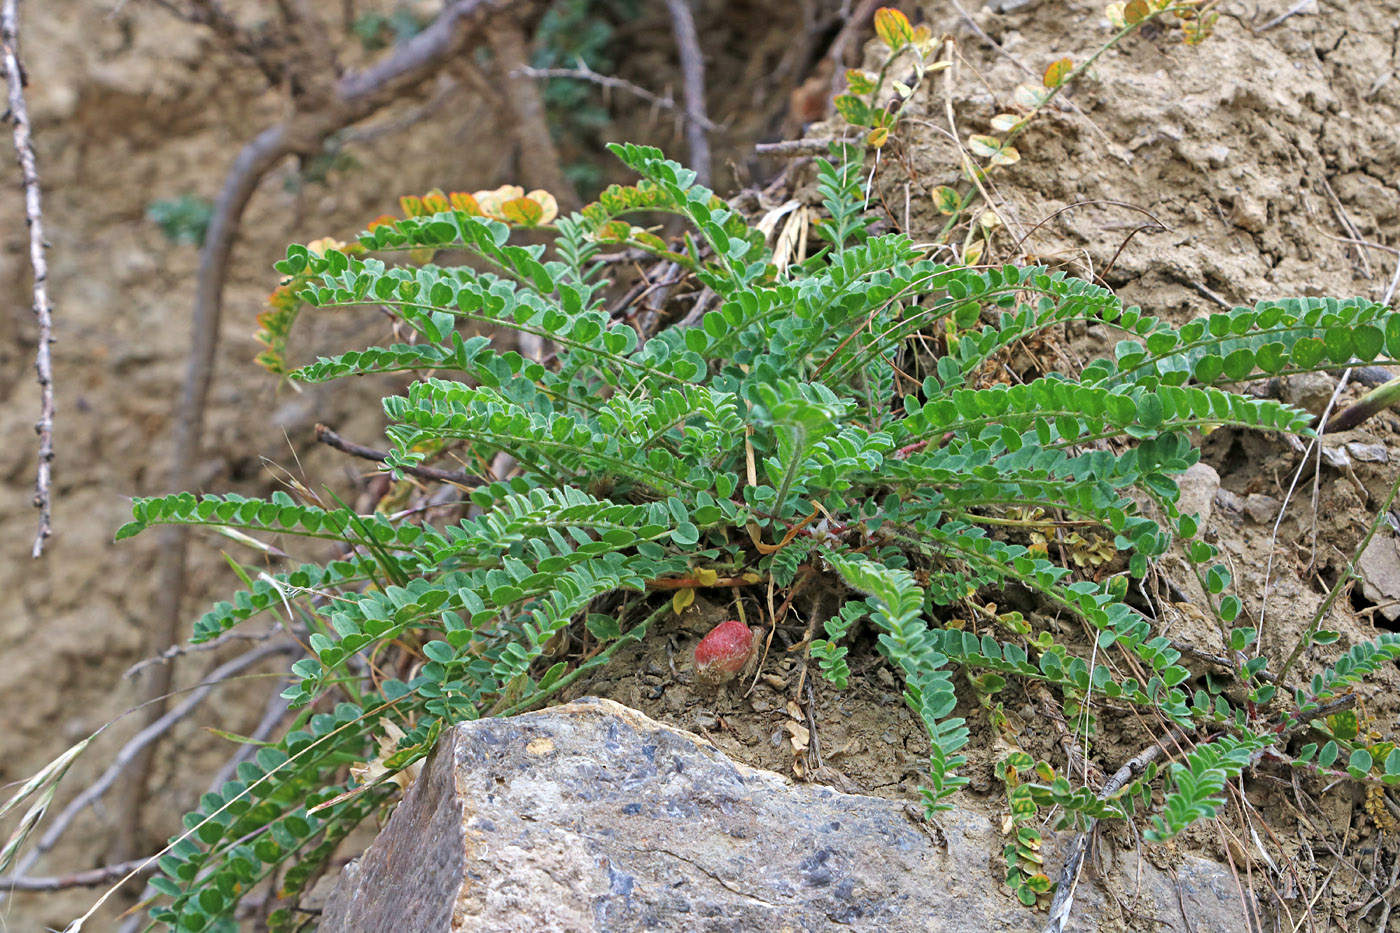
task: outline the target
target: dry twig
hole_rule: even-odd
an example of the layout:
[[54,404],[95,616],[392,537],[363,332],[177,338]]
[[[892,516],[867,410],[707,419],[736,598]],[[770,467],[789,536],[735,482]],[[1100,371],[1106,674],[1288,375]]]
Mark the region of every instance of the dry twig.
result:
[[646,101],[656,107],[676,112],[681,119],[698,122],[708,131],[717,131],[722,128],[710,120],[703,113],[695,114],[681,108],[669,94],[663,97],[629,81],[612,76],[603,75],[588,67],[587,63],[580,59],[576,68],[550,68],[518,67],[511,72],[512,76],[540,79],[560,78],[580,80],[599,85],[606,90],[614,89],[623,91]]
[[32,558],[41,557],[46,539],[51,535],[51,471],[53,456],[54,401],[51,348],[53,342],[51,308],[47,292],[47,273],[40,184],[23,89],[26,79],[19,57],[19,26],[16,0],[4,0],[0,10],[0,47],[3,51],[3,68],[8,90],[9,118],[13,126],[14,145],[21,174],[25,200],[25,214],[29,232],[29,248],[33,279],[33,310],[38,326],[35,366],[41,397],[39,420],[36,424],[39,446],[34,505],[40,510],[39,523],[32,550]]
[[125,877],[133,871],[143,872],[154,871],[158,867],[154,859],[146,857],[61,876],[26,877],[14,876],[0,877],[0,891],[50,892],[78,887],[93,887],[111,883]]
[[[338,450],[360,458],[378,462],[387,461],[387,452],[355,443],[344,438],[322,424],[317,424],[314,428],[317,441]],[[406,465],[401,468],[404,472],[426,480],[451,483],[455,485],[473,488],[482,485],[483,481],[480,477],[470,476],[461,471],[449,471],[427,467]]]
[[685,111],[689,118],[686,129],[690,167],[695,171],[697,183],[709,187],[712,182],[710,149],[706,131],[705,85],[703,57],[689,0],[665,0],[672,20],[681,66]]

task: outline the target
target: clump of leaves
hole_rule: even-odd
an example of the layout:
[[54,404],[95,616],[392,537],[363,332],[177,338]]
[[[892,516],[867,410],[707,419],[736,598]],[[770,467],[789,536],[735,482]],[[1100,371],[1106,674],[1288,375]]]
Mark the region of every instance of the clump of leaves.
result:
[[[870,236],[861,223],[830,222],[831,249],[781,270],[771,263],[763,235],[655,148],[613,146],[639,182],[611,188],[581,213],[547,219],[543,198],[515,191],[405,198],[402,217],[377,220],[350,246],[292,246],[277,268],[311,309],[389,309],[410,341],[340,353],[287,372],[304,384],[372,373],[422,373],[401,393],[383,399],[396,476],[452,445],[464,462],[486,464],[503,452],[519,465],[508,477],[482,476],[447,520],[441,510],[362,514],[277,493],[267,499],[187,494],[137,499],[120,539],[159,525],[196,525],[280,538],[283,550],[335,541],[344,556],[266,573],[196,623],[194,641],[208,642],[264,612],[296,608],[312,654],[295,662],[285,695],[302,712],[289,734],[239,766],[235,779],[203,798],[162,860],[155,920],[178,930],[206,930],[260,882],[277,877],[280,897],[295,898],[352,827],[384,805],[391,775],[427,755],[444,726],[538,706],[604,664],[673,610],[672,592],[709,586],[790,588],[801,574],[847,594],[810,648],[823,674],[840,687],[850,678],[844,641],[858,622],[871,628],[931,741],[922,794],[930,816],[953,805],[969,736],[953,674],[966,673],[984,710],[1013,682],[1038,681],[1078,705],[1104,701],[1196,738],[1189,755],[1153,777],[1165,801],[1150,813],[1148,838],[1167,839],[1220,807],[1225,783],[1400,651],[1400,635],[1360,644],[1302,686],[1287,683],[1292,657],[1270,682],[1267,655],[1244,658],[1254,630],[1231,627],[1243,609],[1194,516],[1179,514],[1174,476],[1196,463],[1199,432],[1226,426],[1307,434],[1308,413],[1220,386],[1293,373],[1400,358],[1400,315],[1367,300],[1289,299],[1218,313],[1173,328],[1096,285],[1042,268],[939,265],[904,235]],[[1179,539],[1239,662],[1244,703],[1184,687],[1191,674],[1154,622],[1125,602],[1130,581],[1143,575]],[[717,297],[696,326],[645,334],[607,311],[605,248],[639,248],[687,269]],[[1121,333],[1112,356],[1091,362],[1078,377],[1029,371],[1019,384],[978,386],[974,374],[1019,340],[1076,321]],[[1023,793],[1031,806],[1060,806],[1070,819],[1130,816],[1121,797],[1105,801],[1047,767]],[[1355,737],[1302,751],[1298,764],[1366,781],[1400,782],[1400,755],[1389,755],[1379,773]],[[1114,560],[1079,568],[1017,541],[1050,518],[1072,522],[1097,557],[1110,542]],[[1093,644],[1075,647],[992,599],[1008,590],[1084,622]],[[862,193],[845,164],[821,169],[831,215],[852,218]],[[547,365],[458,328],[534,334],[557,348]],[[1023,900],[1041,891],[1031,835],[1017,837],[1015,886]],[[692,232],[669,244],[630,222],[632,214],[679,214]],[[554,229],[555,249],[512,243],[514,228]],[[357,783],[345,764],[372,760],[376,783]],[[380,748],[380,721],[402,730],[392,752]],[[417,660],[398,669],[384,662],[398,644]],[[1346,742],[1352,746],[1348,772],[1331,771]],[[471,263],[436,265],[445,250]]]
[[213,211],[213,204],[205,199],[188,193],[173,199],[156,200],[147,207],[146,217],[157,224],[168,241],[178,245],[202,246]]
[[387,14],[377,11],[367,11],[356,17],[351,26],[351,31],[366,51],[376,51],[391,45],[401,45],[419,33],[427,25],[427,21],[421,17],[407,4],[400,4]]

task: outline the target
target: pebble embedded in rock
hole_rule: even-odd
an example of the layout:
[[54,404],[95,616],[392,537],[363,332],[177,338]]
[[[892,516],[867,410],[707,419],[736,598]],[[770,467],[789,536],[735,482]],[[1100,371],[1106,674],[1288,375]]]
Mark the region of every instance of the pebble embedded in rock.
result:
[[1255,493],[1245,497],[1243,508],[1246,514],[1255,522],[1261,524],[1272,524],[1276,519],[1282,504],[1279,500],[1269,496]]

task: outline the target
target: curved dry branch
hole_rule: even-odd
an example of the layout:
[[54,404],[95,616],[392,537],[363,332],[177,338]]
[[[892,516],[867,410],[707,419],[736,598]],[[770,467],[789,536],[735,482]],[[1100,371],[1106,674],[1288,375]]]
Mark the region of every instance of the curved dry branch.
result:
[[676,112],[681,119],[688,121],[699,121],[706,130],[716,131],[722,128],[701,114],[695,115],[681,109],[671,95],[663,97],[629,81],[615,77],[601,74],[589,67],[581,58],[576,68],[553,68],[517,67],[511,71],[511,77],[526,77],[534,79],[551,79],[558,78],[583,81],[597,85],[604,89],[605,103],[608,90],[620,90],[639,98],[658,108]]
[[39,441],[38,461],[34,502],[40,513],[39,524],[32,550],[33,558],[41,557],[46,539],[51,535],[51,469],[53,457],[54,400],[51,353],[52,335],[51,308],[47,292],[47,274],[40,185],[23,88],[25,77],[18,55],[19,32],[17,0],[4,0],[0,10],[0,45],[3,55],[3,68],[8,90],[9,118],[13,125],[14,145],[21,172],[33,279],[33,311],[39,326],[35,365],[41,396],[40,416],[36,425]]

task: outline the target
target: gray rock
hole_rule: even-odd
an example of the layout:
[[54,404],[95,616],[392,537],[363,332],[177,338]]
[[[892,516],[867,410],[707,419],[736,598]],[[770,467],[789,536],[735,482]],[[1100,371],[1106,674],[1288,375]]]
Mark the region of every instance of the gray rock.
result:
[[1400,568],[1400,544],[1393,536],[1382,533],[1374,538],[1356,563],[1363,581],[1363,594],[1365,598],[1382,607],[1379,612],[1392,623],[1400,616]]
[[[1001,884],[1001,834],[987,817],[962,808],[943,815],[936,829],[911,816],[902,802],[841,793],[821,785],[794,785],[782,776],[736,764],[700,738],[606,700],[587,699],[539,713],[460,724],[446,733],[374,845],[345,870],[331,895],[320,928],[323,933],[417,933],[463,931],[478,933],[639,933],[643,931],[783,931],[815,933],[1038,930],[1045,917],[1020,905]],[[1212,862],[1188,856],[1171,873],[1105,844],[1106,883],[1128,893],[1145,929],[1211,933],[1238,930],[1238,898],[1229,872]],[[1125,920],[1088,870],[1079,883],[1069,930],[1124,929]],[[1050,835],[1044,849],[1052,876],[1067,835]]]
[[1263,494],[1253,493],[1245,498],[1243,507],[1246,514],[1255,522],[1261,524],[1272,524],[1277,517],[1282,506],[1280,500]]
[[1358,461],[1364,462],[1389,463],[1389,456],[1386,447],[1380,444],[1367,444],[1359,442],[1350,442],[1345,445],[1351,457]]
[[1178,506],[1180,512],[1184,515],[1200,515],[1198,535],[1206,529],[1216,494],[1220,487],[1221,479],[1217,471],[1206,463],[1198,462],[1176,478],[1180,491]]
[[1281,397],[1284,402],[1319,416],[1324,412],[1336,388],[1336,381],[1330,376],[1324,373],[1303,373],[1287,377],[1284,381],[1281,391]]

